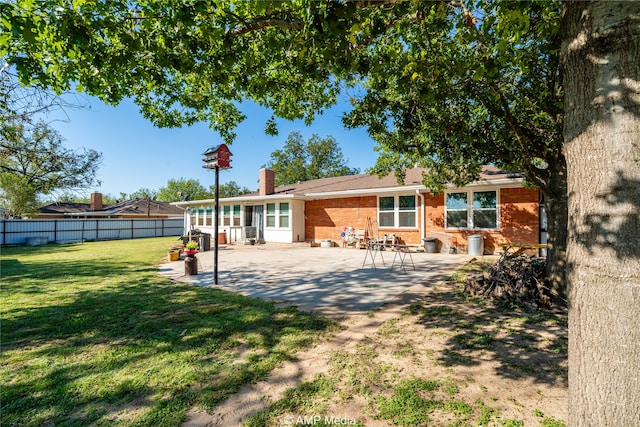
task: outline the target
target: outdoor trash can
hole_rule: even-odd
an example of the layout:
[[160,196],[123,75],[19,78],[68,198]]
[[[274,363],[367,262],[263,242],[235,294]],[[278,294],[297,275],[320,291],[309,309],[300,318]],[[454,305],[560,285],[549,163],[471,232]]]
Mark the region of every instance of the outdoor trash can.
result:
[[200,251],[209,251],[211,247],[211,234],[207,233],[201,233],[199,239],[199,245]]
[[484,244],[482,235],[471,235],[467,237],[468,247],[468,255],[473,256],[482,256],[484,252]]
[[437,251],[437,238],[423,238],[423,243],[424,249],[426,253],[436,253]]

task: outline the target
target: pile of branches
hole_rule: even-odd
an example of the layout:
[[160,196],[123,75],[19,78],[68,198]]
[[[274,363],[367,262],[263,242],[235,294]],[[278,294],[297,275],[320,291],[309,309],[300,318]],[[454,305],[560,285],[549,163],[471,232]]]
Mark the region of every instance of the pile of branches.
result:
[[504,252],[498,262],[490,267],[489,273],[473,276],[468,278],[463,292],[476,296],[517,303],[533,310],[550,308],[556,298],[552,292],[546,279],[545,268],[546,262],[545,258],[532,257],[524,255],[511,256]]

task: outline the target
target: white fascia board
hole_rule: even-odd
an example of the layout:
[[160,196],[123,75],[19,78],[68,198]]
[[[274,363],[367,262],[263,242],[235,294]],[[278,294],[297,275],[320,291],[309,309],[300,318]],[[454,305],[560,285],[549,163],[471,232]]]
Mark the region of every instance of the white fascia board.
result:
[[481,180],[472,182],[461,187],[458,187],[453,184],[447,184],[446,187],[448,189],[457,188],[464,189],[468,187],[488,187],[516,185],[520,187],[524,185],[522,183],[523,179],[521,178],[500,178],[502,179],[488,180]]
[[[238,202],[268,202],[272,200],[293,199],[306,200],[308,197],[292,194],[272,194],[265,196],[240,196],[228,198],[223,198],[219,199],[219,204]],[[171,205],[182,207],[206,205],[215,203],[215,199],[203,199],[201,200],[196,200],[180,202],[172,202]]]
[[416,190],[420,191],[426,188],[422,185],[417,186],[390,187],[384,188],[376,188],[352,190],[346,190],[330,192],[310,193],[304,193],[309,198],[317,199],[326,198],[337,198],[354,196],[377,195],[383,193],[388,193],[415,192]]

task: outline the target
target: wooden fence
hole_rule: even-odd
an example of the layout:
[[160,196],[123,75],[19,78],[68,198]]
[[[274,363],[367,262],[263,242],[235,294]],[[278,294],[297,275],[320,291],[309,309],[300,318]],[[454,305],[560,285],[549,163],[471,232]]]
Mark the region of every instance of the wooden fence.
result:
[[62,243],[67,242],[78,242],[98,240],[111,240],[171,236],[181,236],[183,232],[183,218],[121,218],[59,219],[0,219],[0,246],[25,244],[29,241],[52,242]]

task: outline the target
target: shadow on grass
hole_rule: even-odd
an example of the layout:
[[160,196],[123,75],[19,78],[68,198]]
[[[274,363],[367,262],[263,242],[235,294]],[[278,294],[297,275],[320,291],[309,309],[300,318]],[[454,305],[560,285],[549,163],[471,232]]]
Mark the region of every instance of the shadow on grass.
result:
[[566,309],[553,312],[540,311],[533,313],[523,312],[519,307],[496,304],[463,294],[458,286],[451,284],[453,288],[448,286],[437,292],[431,292],[425,302],[410,306],[410,312],[419,316],[420,324],[447,336],[446,348],[439,357],[439,361],[448,366],[460,365],[469,366],[479,365],[482,359],[490,359],[500,362],[496,374],[507,378],[518,379],[529,377],[535,381],[552,384],[567,384],[567,316]]
[[183,420],[187,411],[195,405],[210,408],[247,384],[262,379],[283,360],[294,358],[295,351],[308,345],[324,332],[335,327],[326,319],[289,308],[278,309],[271,303],[241,296],[220,290],[173,283],[157,274],[154,267],[105,256],[97,260],[29,260],[14,262],[12,257],[3,260],[3,282],[10,277],[1,293],[10,299],[3,312],[1,368],[6,381],[0,392],[3,404],[3,422],[9,425],[85,425],[106,420],[141,425],[174,425]]

